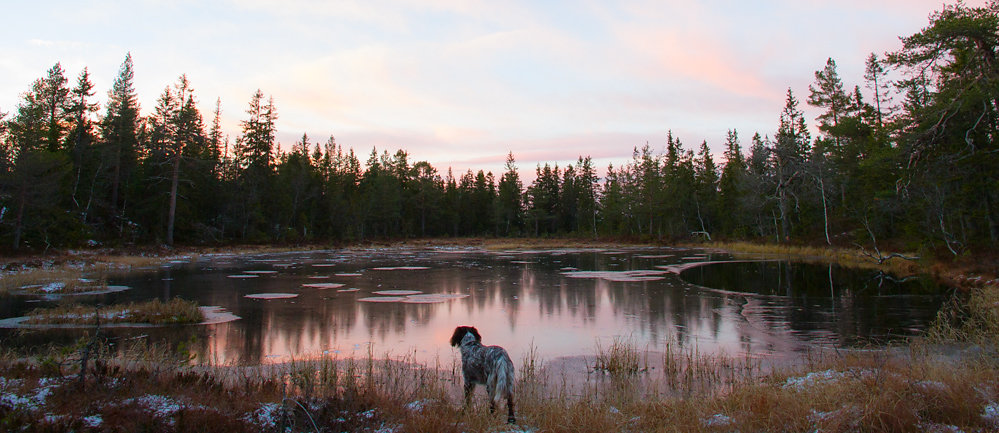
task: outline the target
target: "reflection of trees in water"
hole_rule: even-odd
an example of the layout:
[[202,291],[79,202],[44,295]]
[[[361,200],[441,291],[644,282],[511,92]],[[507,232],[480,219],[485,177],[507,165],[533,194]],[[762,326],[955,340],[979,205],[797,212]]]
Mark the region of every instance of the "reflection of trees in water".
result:
[[[658,346],[669,340],[683,346],[723,341],[744,352],[766,350],[803,334],[808,338],[827,338],[834,334],[849,342],[878,333],[927,323],[939,300],[918,297],[878,298],[895,293],[882,279],[867,283],[824,265],[816,268],[782,263],[748,263],[728,272],[712,265],[685,271],[684,280],[733,292],[752,291],[764,296],[701,290],[670,274],[660,281],[617,282],[598,279],[567,278],[558,273],[565,266],[587,271],[653,269],[658,265],[680,263],[682,253],[671,259],[650,259],[593,252],[578,252],[556,255],[526,254],[502,258],[490,254],[430,255],[368,257],[359,255],[340,261],[335,268],[301,267],[282,271],[282,278],[261,277],[252,281],[236,281],[221,275],[172,273],[175,281],[153,282],[154,296],[181,296],[208,305],[229,306],[244,318],[235,324],[216,326],[204,349],[255,364],[268,353],[305,352],[336,347],[349,338],[389,341],[416,327],[433,323],[436,314],[468,320],[504,320],[519,333],[540,332],[531,326],[580,325],[591,330],[599,323],[612,323],[615,329],[593,331],[623,333]],[[371,290],[414,289],[426,292],[468,293],[472,296],[441,304],[359,303],[353,299],[370,295]],[[302,280],[316,273],[348,272],[362,270],[364,275],[347,280],[348,286],[363,288],[359,294],[338,294],[333,290],[300,290],[289,274]],[[290,301],[255,301],[241,297],[248,292],[298,292],[302,296]],[[417,271],[372,271],[375,266],[430,265],[432,269]],[[315,256],[313,260],[331,262],[329,257]],[[126,293],[118,296],[142,297]]]

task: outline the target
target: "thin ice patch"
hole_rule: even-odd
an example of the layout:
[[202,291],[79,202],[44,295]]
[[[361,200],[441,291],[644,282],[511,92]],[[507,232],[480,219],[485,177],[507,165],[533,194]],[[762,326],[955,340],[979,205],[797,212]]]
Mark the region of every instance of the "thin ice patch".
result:
[[631,270],[629,271],[573,271],[561,272],[562,275],[568,278],[589,279],[602,279],[607,281],[620,282],[634,282],[662,280],[669,271],[657,270]]
[[331,289],[343,287],[346,284],[336,283],[311,283],[307,284],[303,284],[302,287],[321,289]]
[[259,278],[259,275],[251,274],[235,274],[233,275],[229,275],[226,277],[230,278],[237,279],[242,279]]
[[373,292],[374,294],[388,296],[399,296],[414,295],[423,293],[422,291],[414,290],[385,290]]
[[247,270],[249,271],[244,271],[244,274],[277,274],[278,272],[279,271],[269,270]]
[[288,293],[258,293],[254,294],[249,294],[244,296],[244,297],[252,299],[270,300],[277,299],[284,299],[295,298],[299,296],[298,294]]
[[417,295],[411,295],[401,302],[408,303],[420,304],[429,303],[441,303],[456,299],[464,298],[470,296],[467,294],[421,294]]
[[422,266],[399,266],[395,267],[382,267],[370,268],[373,270],[391,271],[396,270],[423,270],[430,269],[430,267]]
[[359,288],[349,288],[345,289],[338,289],[337,292],[356,292],[360,290]]
[[336,273],[335,276],[340,277],[355,277],[362,276],[362,274],[358,273]]
[[365,302],[385,303],[398,302],[405,300],[405,297],[380,296],[378,297],[371,297],[359,298],[358,301]]

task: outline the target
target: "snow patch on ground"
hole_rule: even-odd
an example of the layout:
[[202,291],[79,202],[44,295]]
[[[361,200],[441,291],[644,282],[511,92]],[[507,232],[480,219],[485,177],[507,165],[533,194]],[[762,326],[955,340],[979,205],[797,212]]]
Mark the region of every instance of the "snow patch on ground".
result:
[[93,415],[82,418],[82,420],[85,425],[90,428],[97,428],[101,426],[103,422],[101,415]]
[[804,376],[796,377],[789,377],[783,386],[784,389],[792,388],[799,391],[815,385],[835,382],[843,379],[846,375],[846,373],[833,370],[826,370],[819,372],[810,372]]
[[959,427],[952,425],[932,423],[921,423],[917,426],[922,432],[927,433],[965,433]]
[[723,414],[716,414],[708,418],[701,420],[701,424],[706,427],[724,427],[732,424],[736,421],[732,418]]
[[982,419],[996,427],[999,427],[999,403],[991,402],[984,407],[981,415]]
[[143,396],[123,401],[123,404],[135,404],[143,407],[151,412],[158,418],[167,418],[172,416],[177,412],[184,409],[185,405],[169,397],[158,395],[152,395],[148,394]]
[[413,412],[421,412],[425,407],[433,402],[433,400],[429,399],[423,400],[417,400],[409,403],[405,405],[406,409]]
[[281,406],[276,403],[265,403],[252,413],[245,415],[242,419],[265,429],[271,429],[276,426],[278,417],[280,416]]
[[47,399],[51,394],[54,388],[60,386],[65,382],[65,378],[43,378],[39,380],[37,385],[30,394],[20,395],[16,393],[7,391],[6,388],[23,385],[23,381],[19,379],[11,380],[0,378],[0,389],[4,390],[3,394],[0,394],[0,406],[4,406],[14,409],[20,409],[32,412],[40,410],[45,404]]

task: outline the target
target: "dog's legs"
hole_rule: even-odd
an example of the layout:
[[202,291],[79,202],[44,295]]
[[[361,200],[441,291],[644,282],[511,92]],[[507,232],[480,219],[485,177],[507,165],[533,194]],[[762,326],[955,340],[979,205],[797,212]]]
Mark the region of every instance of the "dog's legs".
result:
[[472,394],[475,386],[475,384],[470,381],[466,380],[464,384],[464,408],[468,408],[470,406]]
[[495,412],[496,401],[495,397],[496,393],[496,387],[495,380],[491,377],[486,384],[487,390],[487,394],[489,398],[490,402],[490,414],[494,414]]
[[508,420],[508,424],[513,424],[517,422],[516,421],[514,411],[514,401],[512,393],[507,395]]

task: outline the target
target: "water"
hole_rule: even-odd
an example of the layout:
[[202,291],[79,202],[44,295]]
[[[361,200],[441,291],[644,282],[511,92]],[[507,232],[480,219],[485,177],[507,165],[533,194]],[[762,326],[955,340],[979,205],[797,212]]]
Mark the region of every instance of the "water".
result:
[[[131,286],[129,291],[81,298],[84,302],[104,304],[179,297],[228,309],[242,319],[218,325],[108,330],[120,341],[130,338],[165,339],[175,345],[181,342],[203,362],[255,364],[272,363],[333,353],[343,356],[410,356],[421,362],[449,364],[457,352],[447,344],[456,325],[476,325],[485,343],[503,345],[518,362],[532,345],[543,358],[593,356],[597,342],[623,337],[650,351],[662,350],[668,341],[707,354],[723,352],[733,356],[749,357],[797,354],[811,347],[839,347],[880,344],[920,333],[934,317],[946,297],[946,291],[921,279],[897,283],[869,271],[844,270],[833,266],[766,261],[718,263],[734,260],[730,255],[697,250],[640,248],[636,249],[492,252],[470,249],[438,250],[402,249],[335,251],[245,256],[210,256],[110,279],[109,284]],[[360,301],[388,289],[452,295],[438,303],[368,302]],[[0,336],[25,345],[78,337],[83,331],[49,330],[17,333],[5,329]],[[29,309],[55,303],[14,295],[0,300],[2,317],[23,316]],[[263,300],[246,298],[258,293],[291,293],[297,298]],[[575,271],[652,271],[641,273],[580,274]],[[304,286],[317,283],[344,284],[330,289]]]

